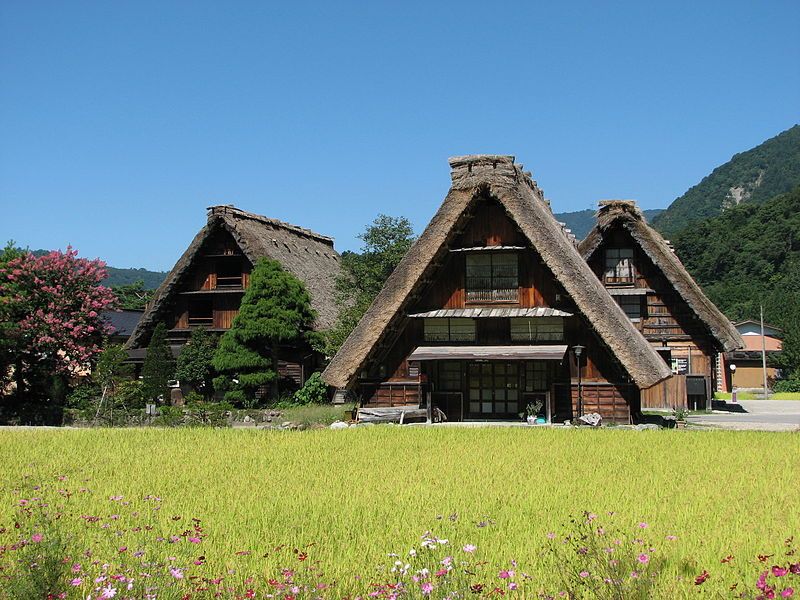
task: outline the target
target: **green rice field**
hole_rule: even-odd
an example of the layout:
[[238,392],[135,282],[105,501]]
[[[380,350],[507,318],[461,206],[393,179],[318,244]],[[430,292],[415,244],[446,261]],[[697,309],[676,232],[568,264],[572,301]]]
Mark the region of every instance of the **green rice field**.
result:
[[[751,590],[762,568],[783,559],[789,536],[800,536],[800,435],[760,432],[589,430],[529,428],[471,428],[374,426],[341,431],[315,430],[296,432],[215,429],[0,430],[0,545],[27,534],[13,529],[20,511],[46,497],[49,510],[58,505],[59,516],[47,525],[33,512],[31,531],[40,528],[41,545],[56,535],[64,565],[80,564],[66,597],[97,598],[98,583],[88,581],[93,562],[124,563],[134,550],[181,564],[175,585],[227,586],[231,597],[266,597],[267,581],[288,568],[319,569],[315,593],[283,591],[271,597],[366,597],[370,581],[395,577],[390,565],[408,561],[409,552],[437,552],[434,563],[448,553],[483,563],[485,571],[461,576],[493,580],[504,568],[525,580],[511,587],[521,598],[559,589],[559,567],[545,549],[554,533],[561,536],[571,517],[593,512],[599,522],[612,521],[633,537],[646,535],[646,555],[659,559],[659,576],[651,597],[731,597],[730,584]],[[17,578],[12,553],[0,553],[0,565]],[[694,580],[705,570],[710,575],[700,586]],[[436,549],[420,544],[425,533]],[[761,565],[756,556],[774,555]]]

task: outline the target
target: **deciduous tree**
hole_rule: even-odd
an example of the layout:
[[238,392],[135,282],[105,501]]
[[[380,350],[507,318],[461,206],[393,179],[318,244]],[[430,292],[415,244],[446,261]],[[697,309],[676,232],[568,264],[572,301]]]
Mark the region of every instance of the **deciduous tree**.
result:
[[175,371],[175,364],[166,338],[167,330],[165,323],[158,323],[155,327],[149,343],[142,369],[142,392],[145,398],[152,399],[162,397],[165,402],[169,402],[170,396],[169,392],[168,381],[173,378]]

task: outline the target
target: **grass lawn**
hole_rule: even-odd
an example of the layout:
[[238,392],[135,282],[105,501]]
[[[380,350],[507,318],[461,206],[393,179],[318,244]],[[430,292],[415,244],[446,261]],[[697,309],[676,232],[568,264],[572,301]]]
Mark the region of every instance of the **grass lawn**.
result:
[[[782,392],[780,393],[770,394],[768,400],[795,400],[800,401],[800,392]],[[745,392],[738,392],[736,397],[740,400],[763,400],[763,395],[759,393]],[[715,392],[714,398],[718,400],[731,400],[731,393]]]
[[[269,578],[285,579],[284,567],[334,586],[317,593],[326,598],[368,593],[370,581],[389,578],[393,560],[410,561],[409,549],[488,562],[463,577],[499,582],[498,569],[510,569],[531,576],[520,584],[519,597],[537,597],[538,591],[559,589],[555,568],[544,555],[548,531],[560,532],[570,516],[590,511],[647,541],[644,551],[663,562],[653,597],[677,598],[699,594],[693,579],[706,568],[711,575],[701,589],[711,597],[729,597],[728,585],[738,581],[739,590],[751,590],[762,566],[755,556],[775,554],[767,566],[783,559],[784,539],[800,535],[797,461],[800,454],[800,435],[779,433],[488,428],[440,428],[377,426],[340,431],[320,430],[293,432],[211,429],[1,430],[0,440],[0,545],[9,545],[21,535],[13,526],[19,502],[44,497],[63,514],[44,534],[44,541],[60,536],[59,550],[88,574],[68,597],[84,598],[95,589],[94,577],[105,561],[113,566],[131,560],[135,549],[143,550],[150,564],[181,565],[174,584],[255,588],[260,598]],[[424,532],[449,541],[428,552],[419,545]],[[0,567],[8,568],[13,553],[0,554]],[[474,553],[462,551],[467,543],[476,546]],[[722,564],[728,554],[737,559]],[[195,531],[192,518],[201,519]]]

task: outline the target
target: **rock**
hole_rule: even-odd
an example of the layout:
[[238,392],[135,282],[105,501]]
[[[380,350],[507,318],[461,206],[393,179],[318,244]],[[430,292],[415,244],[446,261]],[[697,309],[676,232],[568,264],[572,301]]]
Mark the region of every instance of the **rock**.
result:
[[649,423],[645,423],[643,424],[639,424],[635,426],[635,429],[640,431],[645,430],[659,430],[660,428],[658,425]]
[[253,419],[248,415],[246,415],[243,420],[244,423],[249,423],[253,422]]
[[267,417],[266,420],[267,423],[272,423],[272,417]]
[[296,428],[297,430],[302,431],[307,429],[308,427],[309,426],[305,423],[301,423],[296,426]]
[[589,413],[579,417],[578,420],[579,424],[590,425],[588,426],[597,427],[601,425],[602,419],[601,415],[598,413]]
[[330,425],[329,428],[332,429],[345,429],[349,427],[347,423],[340,421],[336,421]]

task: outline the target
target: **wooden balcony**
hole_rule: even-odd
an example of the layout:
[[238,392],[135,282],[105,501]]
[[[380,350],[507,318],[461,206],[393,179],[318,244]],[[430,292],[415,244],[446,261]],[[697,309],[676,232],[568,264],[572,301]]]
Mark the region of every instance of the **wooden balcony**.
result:
[[480,289],[466,290],[466,303],[517,303],[519,300],[519,287],[504,289]]

